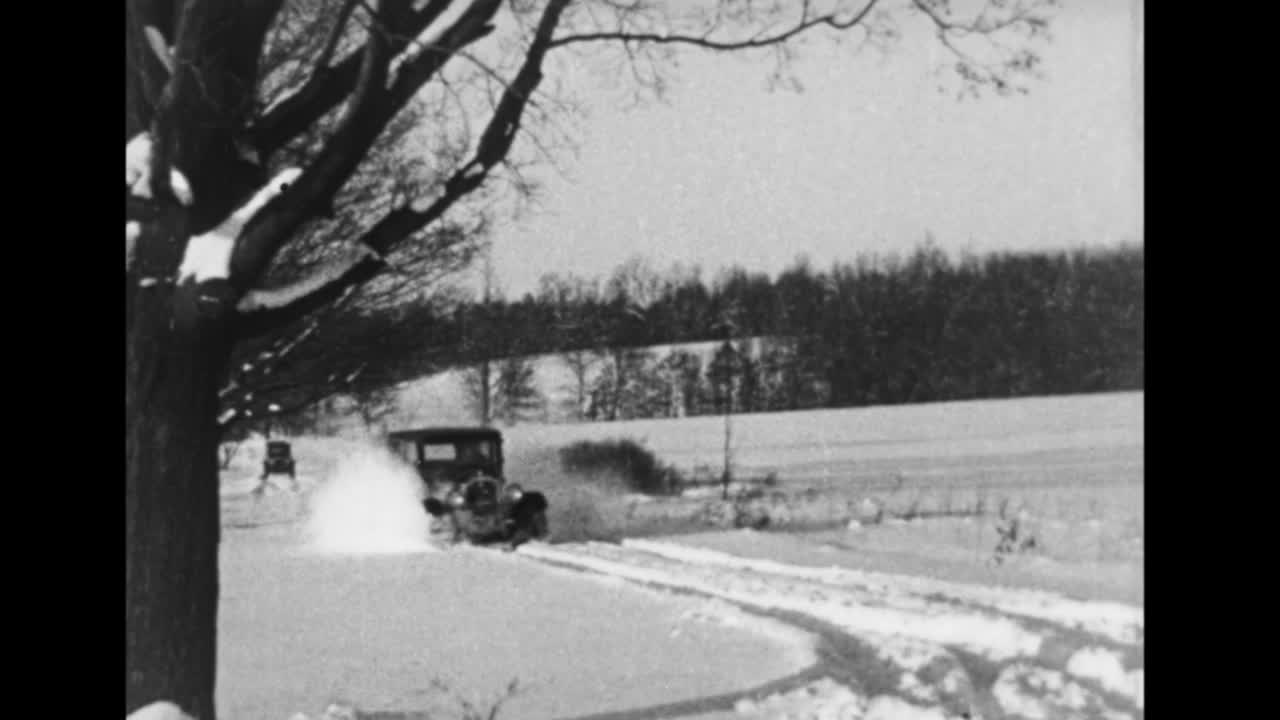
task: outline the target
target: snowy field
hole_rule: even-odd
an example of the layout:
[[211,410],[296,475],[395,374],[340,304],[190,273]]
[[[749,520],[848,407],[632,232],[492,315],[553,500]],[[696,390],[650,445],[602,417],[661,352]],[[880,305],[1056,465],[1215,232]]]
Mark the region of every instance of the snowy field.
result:
[[[990,460],[981,470],[994,475],[1011,465],[1021,472],[1038,470],[1037,454],[1067,451],[1097,452],[1114,449],[1141,449],[1144,438],[1144,396],[1141,392],[840,409],[736,415],[731,418],[734,469],[745,474],[778,472],[784,479],[812,483],[845,482],[895,463],[921,474],[939,460]],[[531,448],[563,446],[576,441],[628,437],[646,445],[665,461],[691,472],[703,467],[718,475],[723,463],[725,419],[716,415],[677,419],[547,425],[527,424],[504,429],[513,452]]]
[[[778,471],[774,516],[828,513],[828,523],[778,522],[766,532],[672,523],[672,534],[636,533],[619,544],[578,541],[556,542],[536,543],[509,554],[496,549],[440,548],[428,542],[412,475],[371,450],[368,439],[298,438],[299,491],[280,477],[255,500],[261,441],[245,444],[223,474],[224,523],[219,705],[225,719],[318,718],[326,702],[345,701],[382,720],[483,717],[515,682],[497,717],[632,720],[643,718],[1143,718],[1142,393],[737,417],[734,428],[742,466]],[[583,486],[555,473],[554,449],[583,437],[634,437],[688,470],[715,460],[724,428],[698,419],[507,429],[511,479],[551,489],[553,512],[590,511],[594,522],[627,531],[639,520],[706,512],[714,498],[645,499]],[[1022,518],[1041,544],[994,565],[995,516],[854,522],[870,499],[886,507],[965,506],[980,498]]]
[[[1142,392],[737,416],[732,419],[736,476],[755,479],[774,471],[778,482],[757,502],[769,516],[773,551],[793,557],[853,558],[869,569],[925,574],[966,582],[1049,589],[1075,597],[1143,603],[1144,513],[1144,410]],[[630,438],[650,447],[660,459],[696,476],[718,475],[723,451],[723,419],[691,418],[682,420],[516,427],[505,430],[511,458],[507,474],[527,486],[550,488],[554,513],[574,510],[575,520],[587,515],[595,526],[621,528],[623,536],[682,535],[731,526],[715,503],[718,488],[699,488],[680,499],[659,502],[564,485],[550,449],[581,439]],[[1000,514],[1019,518],[1022,530],[1037,540],[1035,552],[992,566]],[[867,522],[865,505],[884,509],[885,521],[874,526]],[[804,440],[812,447],[809,456],[794,452]],[[905,523],[913,515],[933,518]]]

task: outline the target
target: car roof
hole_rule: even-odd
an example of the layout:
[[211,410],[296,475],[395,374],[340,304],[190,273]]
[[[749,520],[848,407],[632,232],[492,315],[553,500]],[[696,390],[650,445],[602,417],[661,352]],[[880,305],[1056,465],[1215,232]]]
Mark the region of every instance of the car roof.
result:
[[501,440],[501,433],[497,429],[485,427],[435,427],[429,428],[391,432],[388,437],[395,440],[416,441],[428,441],[437,440],[444,441],[470,439],[478,439]]

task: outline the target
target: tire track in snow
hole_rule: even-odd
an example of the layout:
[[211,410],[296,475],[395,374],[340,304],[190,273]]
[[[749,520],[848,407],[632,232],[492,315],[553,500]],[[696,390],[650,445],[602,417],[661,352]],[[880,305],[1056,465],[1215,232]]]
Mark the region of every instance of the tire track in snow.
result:
[[925,577],[865,571],[837,567],[825,568],[799,566],[768,560],[741,557],[713,550],[689,547],[669,542],[625,539],[622,546],[674,560],[792,577],[841,588],[869,590],[879,594],[931,599],[980,612],[994,612],[1019,619],[1024,624],[1039,623],[1043,626],[1056,626],[1068,631],[1078,631],[1112,644],[1133,645],[1141,642],[1145,615],[1142,609],[1114,602],[1088,602],[1069,599],[1053,593],[1035,590],[998,588],[939,580]]
[[[1115,654],[1141,642],[1141,609],[1082,603],[1050,594],[947,583],[929,579],[836,569],[809,568],[650,541],[627,541],[622,544],[524,545],[519,554],[539,561],[667,589],[723,599],[749,610],[786,620],[821,634],[828,649],[842,641],[850,652],[838,658],[829,653],[814,671],[845,684],[846,705],[835,711],[854,717],[874,717],[877,700],[907,701],[925,717],[1075,717],[1142,718],[1141,668],[1118,678],[1114,669],[1124,670],[1117,658],[1110,666],[1091,660],[1103,653]],[[755,701],[736,705],[741,715],[755,717],[768,708]],[[614,714],[600,718],[675,717],[669,714]],[[809,697],[822,693],[802,689],[790,691]],[[815,707],[800,715],[830,712]]]

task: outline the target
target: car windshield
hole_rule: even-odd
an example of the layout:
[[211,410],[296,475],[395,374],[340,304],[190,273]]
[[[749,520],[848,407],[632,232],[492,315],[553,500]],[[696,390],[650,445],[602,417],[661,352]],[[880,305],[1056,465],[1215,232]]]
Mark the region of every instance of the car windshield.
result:
[[288,456],[290,448],[288,444],[280,444],[272,443],[267,446],[268,455],[272,457],[281,457]]

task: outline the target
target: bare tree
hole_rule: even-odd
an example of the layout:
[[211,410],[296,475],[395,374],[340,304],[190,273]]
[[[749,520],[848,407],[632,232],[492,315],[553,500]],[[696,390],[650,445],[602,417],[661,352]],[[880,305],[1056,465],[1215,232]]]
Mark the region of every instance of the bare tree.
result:
[[536,418],[542,415],[546,407],[546,398],[536,384],[534,361],[529,357],[514,356],[501,359],[497,364],[494,388],[494,416],[509,425]]
[[374,432],[378,424],[395,413],[398,409],[395,390],[392,386],[365,388],[351,393],[351,397],[356,405],[356,411],[359,416],[366,431],[370,433]]
[[[790,56],[803,38],[847,34],[873,46],[895,39],[895,17],[926,22],[952,57],[962,88],[1017,92],[1038,61],[1022,39],[1044,33],[1046,0],[992,0],[965,14],[943,0],[845,0],[763,4],[746,0],[631,2],[604,0],[129,0],[126,36],[126,713],[165,699],[203,720],[214,720],[219,521],[218,470],[219,416],[234,411],[222,398],[237,351],[255,338],[278,337],[252,365],[265,370],[298,350],[297,336],[319,337],[326,314],[353,301],[393,303],[402,292],[416,292],[445,265],[466,259],[447,239],[469,236],[493,207],[532,188],[526,169],[572,146],[572,95],[553,78],[567,66],[554,60],[564,56],[603,70],[624,69],[641,95],[662,91],[678,48],[770,53],[784,82]],[[423,114],[405,137],[423,166],[405,170],[419,181],[402,193],[395,182],[379,185],[379,145],[415,107]],[[362,177],[373,182],[358,217],[343,215]]]
[[584,420],[587,415],[589,398],[596,371],[604,356],[598,346],[602,329],[592,311],[600,298],[597,283],[575,276],[550,273],[541,277],[536,295],[539,303],[552,309],[552,328],[560,339],[559,356],[572,375],[572,380],[567,389],[570,395],[563,403],[570,416],[575,420]]
[[542,416],[547,400],[536,384],[534,360],[519,355],[485,360],[481,364],[466,368],[461,375],[466,401],[481,424],[488,425],[498,420],[509,425]]
[[656,365],[656,357],[652,350],[641,347],[611,347],[603,355],[601,371],[596,375],[591,394],[597,418],[612,421],[660,416],[666,400],[662,391],[661,377]]
[[492,266],[491,254],[486,247],[481,268],[481,296],[477,312],[472,312],[462,331],[461,352],[473,364],[464,369],[464,383],[468,399],[473,405],[480,425],[489,425],[495,417],[494,404],[497,394],[494,372],[494,357],[514,354],[514,346],[503,337],[495,312],[500,308],[493,301],[502,297],[502,291],[496,285],[496,275]]
[[640,255],[634,255],[618,266],[610,277],[606,287],[606,300],[616,300],[640,308],[648,308],[661,298],[666,287],[666,282],[661,274],[648,259]]
[[573,419],[582,420],[586,418],[587,406],[594,372],[600,361],[600,355],[593,349],[571,349],[561,352],[560,357],[572,374],[572,381],[570,391],[572,395],[568,401]]

